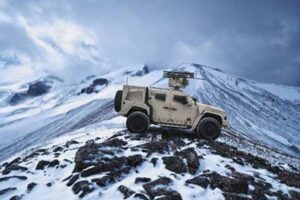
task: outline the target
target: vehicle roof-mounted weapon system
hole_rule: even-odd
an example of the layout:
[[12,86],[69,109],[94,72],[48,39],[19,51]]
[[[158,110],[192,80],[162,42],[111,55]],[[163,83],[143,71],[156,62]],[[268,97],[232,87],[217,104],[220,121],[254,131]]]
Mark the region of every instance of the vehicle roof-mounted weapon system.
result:
[[194,79],[194,73],[188,72],[182,72],[168,71],[164,71],[163,73],[163,77],[165,78],[169,78],[169,82],[168,86],[177,90],[179,90],[181,88],[185,88],[189,83],[188,79]]

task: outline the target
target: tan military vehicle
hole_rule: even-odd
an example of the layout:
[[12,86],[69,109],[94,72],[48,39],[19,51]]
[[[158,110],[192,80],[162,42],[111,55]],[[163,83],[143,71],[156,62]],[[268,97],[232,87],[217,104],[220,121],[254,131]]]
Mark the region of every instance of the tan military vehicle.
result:
[[169,88],[141,87],[138,86],[124,85],[122,90],[117,91],[115,98],[115,110],[121,115],[127,117],[126,125],[128,130],[133,133],[143,133],[149,128],[150,124],[155,124],[164,127],[182,128],[195,130],[197,134],[205,139],[212,140],[216,139],[220,134],[222,127],[228,127],[228,122],[224,110],[208,105],[199,103],[189,95],[180,89],[188,85],[188,78],[194,78],[194,74],[187,72],[181,72],[165,71],[163,75],[165,78],[169,78]]

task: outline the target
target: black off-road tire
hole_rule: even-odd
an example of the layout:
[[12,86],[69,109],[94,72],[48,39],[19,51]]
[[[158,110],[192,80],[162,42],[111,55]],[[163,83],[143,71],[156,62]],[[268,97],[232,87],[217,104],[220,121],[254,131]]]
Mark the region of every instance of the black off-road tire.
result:
[[121,110],[122,98],[122,90],[118,90],[116,93],[115,97],[114,102],[115,111],[118,112]]
[[139,111],[138,111],[131,113],[127,118],[126,125],[129,132],[134,133],[143,133],[148,129],[150,125],[150,121],[148,116],[144,113]]
[[207,140],[214,140],[218,138],[221,132],[221,124],[215,118],[209,117],[205,117],[207,118],[202,119],[199,123],[196,129],[196,134],[201,137]]

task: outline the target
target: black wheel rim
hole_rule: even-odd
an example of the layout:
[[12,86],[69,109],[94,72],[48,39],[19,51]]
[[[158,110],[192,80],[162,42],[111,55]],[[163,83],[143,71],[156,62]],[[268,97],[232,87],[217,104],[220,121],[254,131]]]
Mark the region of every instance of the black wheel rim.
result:
[[135,117],[137,118],[132,119],[131,127],[133,131],[134,130],[136,132],[140,132],[144,130],[145,128],[145,121],[143,119],[139,118]]
[[218,131],[217,128],[214,123],[208,123],[210,122],[206,123],[204,127],[204,131],[203,133],[206,138],[208,138],[212,139],[216,137]]

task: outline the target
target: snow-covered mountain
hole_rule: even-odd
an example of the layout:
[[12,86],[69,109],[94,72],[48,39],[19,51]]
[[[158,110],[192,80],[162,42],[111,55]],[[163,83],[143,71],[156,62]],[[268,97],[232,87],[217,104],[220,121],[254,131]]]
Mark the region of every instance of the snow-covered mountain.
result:
[[[119,184],[126,185],[135,191],[142,191],[140,186],[132,184],[140,171],[143,176],[151,176],[152,180],[164,176],[178,180],[179,184],[173,184],[173,189],[181,194],[182,199],[197,198],[207,199],[210,195],[216,199],[223,198],[230,191],[219,186],[204,190],[198,194],[192,195],[195,191],[195,187],[186,187],[186,181],[193,178],[192,174],[184,175],[178,173],[173,176],[168,166],[168,159],[175,159],[175,163],[187,158],[183,155],[176,155],[174,151],[181,151],[188,147],[193,148],[200,161],[196,174],[201,174],[206,170],[216,171],[220,175],[208,174],[209,184],[214,185],[214,179],[232,182],[223,177],[229,174],[228,164],[232,166],[240,172],[253,176],[258,173],[265,182],[273,182],[271,191],[275,192],[280,190],[291,198],[291,190],[300,192],[298,183],[288,184],[280,178],[286,170],[299,172],[299,158],[300,140],[298,136],[300,129],[300,88],[273,84],[261,83],[233,76],[217,69],[195,64],[184,64],[171,69],[194,72],[199,79],[191,80],[189,85],[185,90],[201,102],[221,107],[226,111],[232,129],[222,131],[222,136],[218,139],[216,144],[205,143],[194,139],[172,139],[165,144],[168,148],[163,150],[156,155],[158,162],[157,168],[142,164],[145,160],[150,162],[154,158],[142,152],[147,151],[147,147],[135,148],[136,146],[159,140],[155,135],[160,133],[159,129],[154,128],[143,138],[136,139],[125,131],[125,118],[117,116],[113,108],[113,98],[116,91],[126,83],[134,85],[167,87],[167,79],[162,78],[162,70],[149,70],[148,66],[122,69],[111,72],[103,76],[90,76],[78,83],[70,85],[58,77],[48,76],[29,83],[1,84],[0,89],[0,161],[9,161],[0,167],[2,173],[6,170],[9,174],[18,176],[26,172],[26,181],[18,180],[21,178],[10,178],[0,177],[0,189],[14,186],[18,188],[5,191],[4,197],[8,198],[14,195],[21,195],[25,199],[30,199],[47,191],[57,193],[47,199],[62,198],[64,193],[66,199],[76,199],[75,193],[91,193],[84,198],[93,199],[102,194],[103,199],[116,199],[121,198],[120,194],[114,194],[114,190],[121,190],[132,198],[132,192],[126,187],[118,188]],[[81,152],[95,143],[101,148],[108,149],[110,153],[103,150],[105,157],[100,156],[96,163],[90,164],[85,167],[107,162],[116,157],[123,157],[120,162],[129,167],[122,177],[114,177],[115,182],[106,189],[98,191],[94,178],[98,178],[93,174],[86,179],[82,173],[85,169],[76,170]],[[66,182],[61,180],[70,175],[71,180],[78,180],[87,181],[74,187],[66,192]],[[126,143],[121,145],[105,147],[109,137],[117,138]],[[40,161],[58,159],[59,163],[52,163],[44,162],[44,173],[34,170]],[[250,192],[253,198],[253,187],[258,189],[258,179],[248,182]],[[32,192],[25,192],[29,180],[38,184]],[[142,155],[137,157],[140,163],[135,166],[129,165],[131,158],[136,154]],[[255,164],[258,155],[264,159],[264,165]],[[151,184],[148,189],[144,188],[151,199],[157,196],[150,193]],[[248,188],[246,193],[237,189],[234,193],[245,193],[244,198],[249,197]],[[76,145],[65,145],[72,139],[76,139]],[[239,151],[247,153],[222,153],[222,149],[231,152]],[[178,144],[175,148],[172,144],[180,141],[186,145]],[[273,165],[280,166],[280,171],[273,169]],[[278,196],[278,194],[263,192],[270,196]],[[163,180],[168,185],[175,180]],[[162,158],[174,154],[176,158]],[[96,155],[88,154],[95,159],[100,152]],[[177,196],[176,192],[171,195],[173,199]],[[85,141],[92,140],[85,145]],[[61,150],[54,151],[55,147]],[[16,157],[20,158],[11,162]],[[88,159],[81,162],[89,162]],[[260,168],[264,168],[264,174]],[[54,168],[48,166],[53,164]],[[42,182],[44,186],[39,187]],[[251,169],[256,165],[256,169]],[[136,169],[135,173],[131,170]],[[19,168],[15,166],[24,166]],[[298,176],[293,174],[289,176]]]

